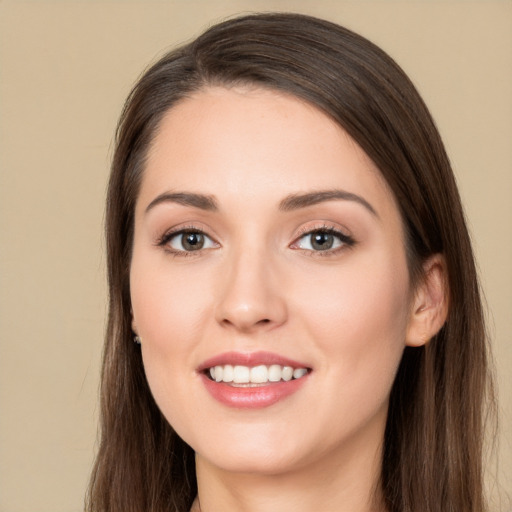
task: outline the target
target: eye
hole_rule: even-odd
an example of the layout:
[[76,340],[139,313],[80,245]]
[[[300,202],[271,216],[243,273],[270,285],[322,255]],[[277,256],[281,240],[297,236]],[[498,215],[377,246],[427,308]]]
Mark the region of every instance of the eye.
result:
[[310,231],[301,236],[291,247],[301,249],[318,252],[327,251],[335,251],[344,246],[350,246],[354,245],[354,240],[350,237],[338,231],[331,228],[324,228]]
[[174,252],[192,252],[217,247],[217,244],[212,239],[202,232],[197,230],[181,230],[181,231],[169,234],[164,237],[161,242],[161,245],[166,245]]

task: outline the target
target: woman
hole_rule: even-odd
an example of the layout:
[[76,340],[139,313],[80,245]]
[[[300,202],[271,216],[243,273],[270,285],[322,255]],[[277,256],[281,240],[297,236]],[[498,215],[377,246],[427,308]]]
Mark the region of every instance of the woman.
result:
[[264,14],[239,18],[214,26],[193,42],[166,55],[143,75],[129,97],[119,124],[107,204],[107,238],[110,308],[102,381],[102,439],[90,486],[89,509],[97,511],[297,511],[485,511],[482,481],[483,408],[489,388],[484,323],[473,256],[457,189],[444,148],[428,111],[408,78],[386,54],[362,37],[329,22],[294,14]]

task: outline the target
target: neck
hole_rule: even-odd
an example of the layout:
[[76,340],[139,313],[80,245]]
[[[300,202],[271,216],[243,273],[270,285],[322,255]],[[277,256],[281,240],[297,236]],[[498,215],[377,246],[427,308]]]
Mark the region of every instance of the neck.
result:
[[385,512],[380,487],[382,444],[377,443],[372,446],[357,446],[351,445],[350,450],[334,450],[317,461],[280,474],[242,473],[224,470],[212,464],[199,455],[196,456],[196,467],[198,483],[198,497],[192,509],[193,512],[315,512],[319,510],[343,512]]

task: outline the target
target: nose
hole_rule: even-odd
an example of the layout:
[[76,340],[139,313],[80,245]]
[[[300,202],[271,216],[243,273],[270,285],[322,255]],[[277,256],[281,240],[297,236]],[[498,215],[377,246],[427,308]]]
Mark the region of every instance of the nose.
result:
[[222,327],[236,330],[243,333],[250,333],[270,330],[285,323],[288,315],[282,282],[279,278],[278,270],[270,257],[263,252],[242,251],[241,253],[225,262],[227,268],[219,278],[221,282],[216,308],[216,320]]

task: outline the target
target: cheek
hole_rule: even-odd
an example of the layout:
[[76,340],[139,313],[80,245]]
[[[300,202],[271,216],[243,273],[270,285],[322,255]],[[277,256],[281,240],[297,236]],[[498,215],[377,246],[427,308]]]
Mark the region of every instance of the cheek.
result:
[[366,385],[389,391],[404,348],[405,338],[409,312],[409,279],[405,264],[397,266],[390,260],[383,259],[379,264],[374,261],[362,261],[362,266],[352,267],[322,279],[313,280],[300,292],[296,293],[296,297],[302,297],[302,304],[296,307],[301,310],[305,328],[311,337],[316,340],[324,366],[336,372],[333,381],[342,379],[344,387],[351,388],[355,395],[359,396]]
[[152,261],[146,265],[144,256],[138,258],[134,256],[130,276],[132,305],[135,325],[142,339],[148,339],[151,345],[155,345],[162,350],[181,350],[183,343],[170,341],[188,338],[192,340],[197,329],[208,308],[209,299],[204,287],[204,276],[199,274],[191,276],[190,273],[173,270],[164,256],[161,261]]
[[145,373],[152,393],[160,409],[169,422],[179,429],[182,419],[193,413],[194,391],[190,389],[190,378],[197,379],[195,372],[198,360],[203,320],[211,316],[211,298],[205,287],[207,277],[200,272],[192,276],[171,266],[167,255],[157,258],[148,254],[134,252],[130,272],[130,284],[134,326],[142,339],[141,349]]
[[403,351],[408,314],[408,276],[406,272],[392,273],[387,266],[368,265],[362,273],[352,267],[350,271],[337,273],[335,278],[311,280],[295,297],[302,297],[301,304],[296,303],[296,307],[301,310],[302,328],[310,339],[315,341],[319,363],[317,376],[324,386],[325,392],[315,398],[317,405],[317,418],[311,420],[311,429],[321,429],[328,445],[357,432],[380,425],[386,414],[389,395]]

